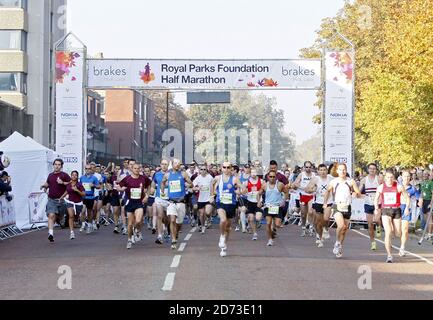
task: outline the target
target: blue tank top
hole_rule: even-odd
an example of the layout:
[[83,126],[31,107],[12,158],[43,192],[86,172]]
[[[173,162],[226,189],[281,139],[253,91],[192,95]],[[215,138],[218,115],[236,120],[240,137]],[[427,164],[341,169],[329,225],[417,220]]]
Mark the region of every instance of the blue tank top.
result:
[[270,189],[269,184],[268,182],[266,185],[266,190],[265,203],[266,205],[279,206],[281,202],[283,199],[281,192],[278,189],[278,184],[275,185],[273,189]]
[[[235,187],[233,182],[234,178],[233,176],[230,177],[228,182],[226,184],[224,181],[223,176],[221,176],[220,184],[216,187],[217,189],[217,197],[216,201],[217,203],[226,204],[230,205],[230,204],[234,205],[236,204],[236,200]],[[222,191],[221,188],[221,180],[222,182]],[[224,194],[221,194],[221,190],[222,192]]]
[[169,172],[168,181],[168,196],[170,200],[183,200],[186,194],[185,191],[185,179],[182,174],[182,172],[175,172],[171,171]]
[[[243,184],[246,182],[248,182],[250,177],[246,178],[245,179],[243,174],[241,174],[239,178],[239,179],[242,185]],[[247,199],[248,196],[246,195],[241,195],[242,198]]]
[[[160,186],[164,176],[165,176],[165,173],[161,171],[156,173],[153,179],[154,183],[155,183],[156,187],[155,197],[160,198]],[[165,191],[167,192],[167,187]],[[167,193],[166,194],[167,196]]]

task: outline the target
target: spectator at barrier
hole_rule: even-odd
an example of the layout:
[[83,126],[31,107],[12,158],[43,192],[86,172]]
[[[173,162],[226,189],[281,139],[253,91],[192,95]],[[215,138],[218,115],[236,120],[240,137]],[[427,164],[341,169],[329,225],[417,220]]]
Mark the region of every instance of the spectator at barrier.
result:
[[0,176],[0,196],[6,195],[8,198],[8,192],[10,192],[12,191],[12,187],[10,186],[11,182],[11,178],[6,171],[3,171]]

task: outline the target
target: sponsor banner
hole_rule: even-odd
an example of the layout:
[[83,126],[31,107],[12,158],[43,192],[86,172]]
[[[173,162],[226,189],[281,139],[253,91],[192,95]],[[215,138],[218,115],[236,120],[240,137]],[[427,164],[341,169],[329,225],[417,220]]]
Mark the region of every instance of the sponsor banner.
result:
[[93,88],[122,87],[128,87],[149,89],[156,88],[183,89],[319,89],[321,85],[321,60],[286,60],[128,60],[106,59],[90,59],[87,66],[88,70],[88,87]]
[[0,228],[9,227],[7,226],[15,225],[16,223],[16,218],[13,200],[12,201],[8,201],[6,197],[7,196],[0,196]]
[[46,193],[33,193],[29,195],[29,218],[30,224],[40,223],[44,223],[48,222],[48,219],[46,215],[46,206],[48,202],[48,197]]
[[68,173],[76,169],[81,175],[82,170],[83,156],[83,91],[84,69],[84,56],[83,52],[75,51],[58,51],[56,54],[56,152],[61,156],[64,161],[64,171]]
[[326,52],[325,62],[326,70],[326,81],[325,114],[324,128],[325,132],[325,161],[346,163],[348,167],[348,173],[352,174],[353,134],[353,107],[354,75],[353,71],[354,63],[354,54],[351,52]]

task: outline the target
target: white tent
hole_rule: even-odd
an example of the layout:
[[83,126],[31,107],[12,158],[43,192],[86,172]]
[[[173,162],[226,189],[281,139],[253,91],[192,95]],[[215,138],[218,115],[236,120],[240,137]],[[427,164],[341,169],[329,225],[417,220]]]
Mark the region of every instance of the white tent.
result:
[[57,156],[55,152],[41,145],[29,137],[25,137],[16,131],[7,139],[0,144],[0,151],[10,158],[11,164],[6,170],[12,178],[12,193],[14,196],[14,202],[16,218],[16,223],[17,227],[23,229],[30,227],[29,220],[29,196],[31,193],[40,192],[40,187],[46,180],[50,172],[52,172],[52,162]]

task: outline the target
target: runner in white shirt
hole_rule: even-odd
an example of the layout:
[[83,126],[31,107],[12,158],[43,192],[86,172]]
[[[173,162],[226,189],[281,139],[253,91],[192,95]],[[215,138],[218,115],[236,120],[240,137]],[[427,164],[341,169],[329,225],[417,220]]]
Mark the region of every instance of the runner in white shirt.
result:
[[330,218],[331,212],[331,207],[333,203],[333,199],[334,198],[330,197],[327,202],[328,207],[324,210],[324,197],[329,185],[334,178],[328,174],[328,169],[326,165],[322,164],[318,166],[318,172],[319,176],[314,177],[306,188],[306,192],[315,192],[315,197],[313,205],[313,210],[315,213],[315,220],[316,240],[316,244],[319,248],[323,248],[325,236],[324,235],[324,230],[328,223]]
[[351,215],[352,189],[358,198],[360,198],[361,194],[357,185],[353,179],[347,177],[347,165],[343,163],[338,165],[337,168],[338,178],[332,180],[324,197],[324,203],[323,207],[325,210],[328,206],[328,202],[331,196],[334,195],[335,208],[336,210],[334,217],[337,224],[337,237],[333,252],[337,258],[341,258],[343,255],[343,245],[346,233],[349,229]]
[[198,203],[199,217],[201,224],[198,231],[205,235],[206,225],[205,221],[211,216],[213,209],[212,203],[214,199],[210,197],[213,183],[213,178],[208,172],[207,167],[204,165],[200,167],[200,174],[193,182],[195,192],[199,192],[198,199]]
[[312,179],[315,175],[312,171],[313,164],[309,161],[304,162],[304,171],[299,175],[294,184],[295,188],[299,189],[300,193],[301,218],[302,220],[302,231],[301,236],[304,237],[306,236],[306,230],[307,218],[310,225],[309,232],[310,236],[314,236],[314,232],[313,228],[314,218],[312,205],[314,197],[314,194],[306,192],[306,188]]
[[[365,194],[365,202],[364,211],[367,217],[369,236],[370,236],[371,248],[373,251],[377,250],[377,245],[375,239],[375,235],[374,214],[375,210],[374,205],[374,200],[378,186],[383,182],[379,181],[379,177],[377,174],[377,165],[373,163],[368,165],[368,176],[362,179],[360,183],[360,189],[362,194]],[[380,228],[380,225],[377,227]]]

